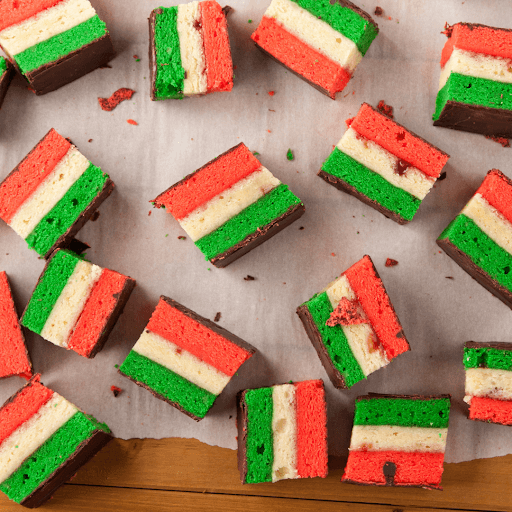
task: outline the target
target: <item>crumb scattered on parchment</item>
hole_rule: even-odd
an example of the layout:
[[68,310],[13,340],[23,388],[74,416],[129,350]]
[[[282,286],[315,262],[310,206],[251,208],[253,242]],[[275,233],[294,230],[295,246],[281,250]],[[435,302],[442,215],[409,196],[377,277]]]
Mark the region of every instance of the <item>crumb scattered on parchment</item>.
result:
[[386,104],[384,100],[380,100],[378,104],[377,109],[383,114],[391,118],[392,119],[394,119],[393,108],[392,106]]
[[446,279],[454,280],[454,277],[450,276],[446,276],[445,275]]
[[299,227],[299,230],[304,230],[304,226],[300,226],[302,227]]
[[217,312],[214,318],[214,321],[217,322],[221,319],[221,312]]
[[497,143],[502,145],[502,147],[510,147],[510,142],[508,138],[503,137],[488,135],[489,136],[485,136],[485,138],[493,141]]
[[387,258],[385,264],[386,267],[392,267],[398,265],[399,262],[396,260],[389,258]]
[[384,12],[384,10],[379,6],[378,5],[375,9],[374,14],[377,16],[383,16]]
[[268,95],[270,96],[274,96],[275,95],[275,91],[268,91]]
[[96,210],[90,218],[90,221],[94,222],[98,219],[100,215],[100,211],[98,210]]
[[442,172],[438,179],[437,180],[437,181],[441,181],[445,179],[447,177],[447,173],[446,172]]
[[176,237],[180,240],[186,240],[186,236],[181,235],[181,236]]
[[102,110],[111,112],[114,109],[123,101],[131,99],[131,98],[135,92],[134,90],[127,88],[120,88],[113,93],[109,98],[98,98],[99,104]]
[[137,126],[138,124],[135,120],[131,119],[128,119],[127,122],[128,123],[132,125]]
[[114,397],[118,397],[122,392],[122,389],[114,385],[112,385],[111,388],[110,388],[114,396]]
[[93,139],[89,139],[88,141],[89,143],[93,142]]
[[247,281],[254,281],[256,278],[250,275],[246,275],[248,276],[244,277],[244,280]]

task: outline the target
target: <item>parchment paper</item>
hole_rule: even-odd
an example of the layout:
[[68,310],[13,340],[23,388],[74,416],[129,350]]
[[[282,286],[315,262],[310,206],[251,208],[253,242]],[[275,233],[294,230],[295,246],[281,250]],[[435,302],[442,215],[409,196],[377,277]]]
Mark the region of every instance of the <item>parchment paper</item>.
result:
[[[334,102],[258,52],[249,38],[270,0],[231,0],[230,33],[235,69],[234,91],[181,101],[150,102],[149,97],[147,18],[159,0],[93,0],[94,5],[110,30],[118,55],[109,69],[100,69],[57,91],[39,98],[27,91],[24,81],[16,77],[0,113],[0,178],[5,177],[51,127],[70,138],[91,161],[110,174],[117,188],[101,207],[99,220],[87,224],[77,237],[93,246],[87,254],[90,261],[135,277],[137,286],[103,351],[90,361],[27,332],[27,341],[35,368],[44,383],[109,425],[118,438],[193,437],[210,444],[236,449],[235,396],[238,390],[294,380],[321,378],[326,383],[330,453],[346,456],[350,437],[354,398],[367,392],[453,394],[446,460],[452,462],[512,453],[511,428],[469,421],[465,416],[462,346],[465,341],[511,341],[512,313],[438,249],[434,241],[476,190],[489,168],[498,168],[511,177],[510,150],[480,136],[431,126],[437,89],[444,22],[468,21],[512,28],[509,0],[358,1],[370,14],[380,4],[386,17],[377,19],[381,30],[343,94]],[[226,269],[217,269],[206,261],[190,239],[178,240],[185,233],[165,210],[152,210],[149,200],[187,174],[241,141],[260,154],[260,161],[295,192],[306,204],[306,214],[297,222]],[[172,297],[207,318],[222,314],[219,324],[256,346],[260,352],[241,368],[203,421],[197,423],[116,373],[114,365],[122,362],[144,328],[161,294]],[[315,174],[345,130],[344,119],[355,115],[363,101],[376,105],[381,98],[395,107],[395,119],[448,153],[447,179],[438,183],[424,201],[412,223],[403,227],[322,181]],[[413,349],[346,392],[333,388],[294,310],[365,254],[373,257]],[[0,224],[0,270],[8,271],[19,313],[24,308],[44,264],[4,222]],[[137,93],[110,113],[100,110],[96,97],[107,97],[120,87],[132,87]],[[4,401],[24,383],[15,377],[0,381],[0,401]],[[115,399],[109,386],[118,385],[124,392]],[[387,257],[400,261],[398,267],[383,266]],[[287,149],[293,149],[295,161],[286,160]],[[127,119],[137,120],[138,126],[127,124]]]

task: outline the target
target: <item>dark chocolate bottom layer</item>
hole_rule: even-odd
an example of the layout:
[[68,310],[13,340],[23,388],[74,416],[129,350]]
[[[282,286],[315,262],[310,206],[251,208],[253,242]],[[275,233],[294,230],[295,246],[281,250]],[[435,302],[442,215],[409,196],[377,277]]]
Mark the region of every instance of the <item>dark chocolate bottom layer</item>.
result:
[[9,61],[6,61],[7,68],[3,73],[0,80],[0,109],[3,102],[8,89],[11,82],[14,76],[15,69]]
[[247,470],[247,450],[246,446],[247,438],[247,433],[248,413],[244,398],[245,391],[240,391],[237,395],[236,399],[237,407],[237,453],[238,467],[242,484],[246,484]]
[[469,256],[460,250],[447,239],[438,239],[437,244],[462,268],[475,280],[509,307],[512,309],[512,293],[496,281],[479,267],[473,263]]
[[370,483],[364,483],[351,480],[347,479],[343,479],[341,483],[346,483],[363,486],[369,486],[392,487],[401,487],[416,488],[420,488],[430,490],[437,490],[441,491],[444,489],[440,486],[430,486],[426,484],[422,485],[402,484],[394,484],[394,478],[389,477],[386,475],[386,484]]
[[338,389],[348,389],[345,382],[344,378],[334,365],[322,340],[321,335],[306,305],[303,305],[298,307],[296,311],[301,321],[312,344],[316,351],[321,362],[325,369],[327,374],[334,386]]
[[445,105],[440,115],[439,119],[434,122],[434,126],[439,126],[469,132],[508,138],[512,138],[512,111],[462,103],[453,101],[448,101]]
[[40,486],[30,495],[20,503],[27,508],[34,508],[38,507],[50,498],[55,491],[68,480],[99,451],[109,442],[113,439],[112,435],[102,431],[98,430],[87,440],[80,444],[76,452],[60,467]]
[[409,221],[393,211],[389,210],[360,192],[352,186],[337,177],[320,170],[317,175],[328,183],[340,190],[345,192],[355,197],[364,203],[370,206],[392,220],[402,225],[407,224]]
[[108,63],[116,55],[108,32],[104,36],[84,46],[53,62],[47,64],[25,74],[24,74],[34,91],[36,95],[42,95],[53,91],[71,82]]
[[297,204],[292,207],[282,215],[270,223],[262,227],[228,250],[215,257],[210,260],[212,264],[219,268],[225,267],[231,263],[269,239],[301,217],[305,213],[305,208],[303,204]]

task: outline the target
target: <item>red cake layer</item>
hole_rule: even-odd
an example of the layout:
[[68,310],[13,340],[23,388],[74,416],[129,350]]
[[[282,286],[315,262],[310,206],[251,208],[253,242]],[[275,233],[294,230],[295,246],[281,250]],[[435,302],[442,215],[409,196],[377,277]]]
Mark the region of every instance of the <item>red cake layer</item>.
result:
[[251,37],[260,47],[282,63],[309,81],[327,91],[334,100],[336,93],[344,89],[351,77],[350,73],[336,62],[330,59],[289,32],[274,19],[264,16],[256,31]]
[[6,404],[0,410],[0,445],[6,439],[18,428],[35,414],[53,395],[53,391],[39,383],[40,376],[37,373],[31,380],[21,391],[16,394],[13,401]]
[[0,31],[1,31],[10,26],[21,22],[44,10],[54,6],[63,0],[2,0],[0,3]]
[[512,185],[508,179],[498,169],[494,169],[489,171],[481,185],[476,192],[481,194],[484,198],[488,202],[496,209],[510,222],[512,222]]
[[29,379],[32,375],[32,370],[27,355],[24,338],[19,322],[6,273],[0,271],[0,378],[10,376],[19,375]]
[[166,191],[154,200],[156,206],[165,206],[174,217],[179,221],[197,208],[250,174],[258,170],[262,165],[243,143],[235,147],[204,166],[181,182]]
[[351,127],[364,137],[375,142],[391,153],[415,167],[428,176],[438,178],[449,157],[438,149],[414,135],[388,117],[383,115],[366,103],[363,103],[358,113],[351,124]]
[[99,279],[93,288],[81,314],[74,331],[68,343],[68,347],[83,356],[88,357],[98,341],[110,316],[115,308],[126,281],[128,277],[108,269],[103,269]]
[[360,303],[383,347],[389,360],[404,352],[409,351],[409,346],[403,335],[402,328],[395,313],[381,280],[377,275],[370,257],[366,255],[341,275],[346,276]]
[[38,187],[52,171],[56,165],[65,155],[71,146],[70,142],[62,137],[52,128],[38,144],[25,158],[18,166],[0,185],[0,216],[5,222],[9,223],[12,218],[22,204],[35,192]]
[[441,59],[441,67],[443,67],[449,59],[452,53],[454,47],[463,50],[471,52],[512,59],[512,31],[481,25],[461,23],[456,23],[451,29],[451,34],[443,49]]
[[221,7],[216,1],[210,0],[199,3],[199,7],[201,14],[205,56],[207,73],[207,92],[224,91],[230,91],[233,86],[233,68],[226,19]]
[[297,469],[299,478],[316,477],[326,477],[328,457],[327,450],[327,438],[325,392],[321,379],[296,383],[297,445]]
[[469,418],[473,420],[479,420],[508,425],[512,425],[512,401],[499,400],[483,397],[472,397],[469,412]]
[[394,484],[439,487],[443,471],[444,453],[385,451],[350,451],[345,471],[342,477],[342,481],[349,480],[361,483],[380,485],[386,485],[386,478],[382,469],[387,462],[391,462],[396,465],[396,472],[394,478]]
[[233,376],[238,369],[251,355],[250,353],[171,306],[161,298],[148,324],[146,329],[162,337],[180,347],[228,376]]

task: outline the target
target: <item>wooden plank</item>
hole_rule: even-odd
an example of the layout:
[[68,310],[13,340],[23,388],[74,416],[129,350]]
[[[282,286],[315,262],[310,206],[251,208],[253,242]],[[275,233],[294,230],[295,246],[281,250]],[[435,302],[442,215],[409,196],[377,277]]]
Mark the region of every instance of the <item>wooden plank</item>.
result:
[[[193,510],[197,512],[210,512],[214,511],[231,512],[260,512],[264,511],[275,512],[303,512],[307,511],[324,512],[433,512],[432,508],[401,507],[399,510],[392,506],[311,501],[298,499],[232,495],[221,495],[171,491],[131,489],[75,485],[67,485],[59,489],[51,500],[37,510],[41,511],[90,512],[109,512],[113,510],[127,512],[164,512]],[[20,506],[0,495],[0,511],[5,512],[20,512]],[[435,512],[449,512],[448,509],[436,508]],[[456,512],[471,512],[460,509]]]
[[444,491],[429,491],[421,489],[383,488],[345,484],[340,483],[345,460],[341,458],[331,458],[329,462],[329,476],[325,479],[286,480],[273,484],[241,485],[237,469],[236,451],[205,445],[194,439],[131,440],[125,441],[116,439],[112,442],[79,472],[73,483],[80,484],[185,491],[310,499],[317,500],[392,504],[401,507],[409,505],[428,507],[487,510],[512,510],[512,455],[491,459],[483,459],[456,464],[447,464],[443,478]]

